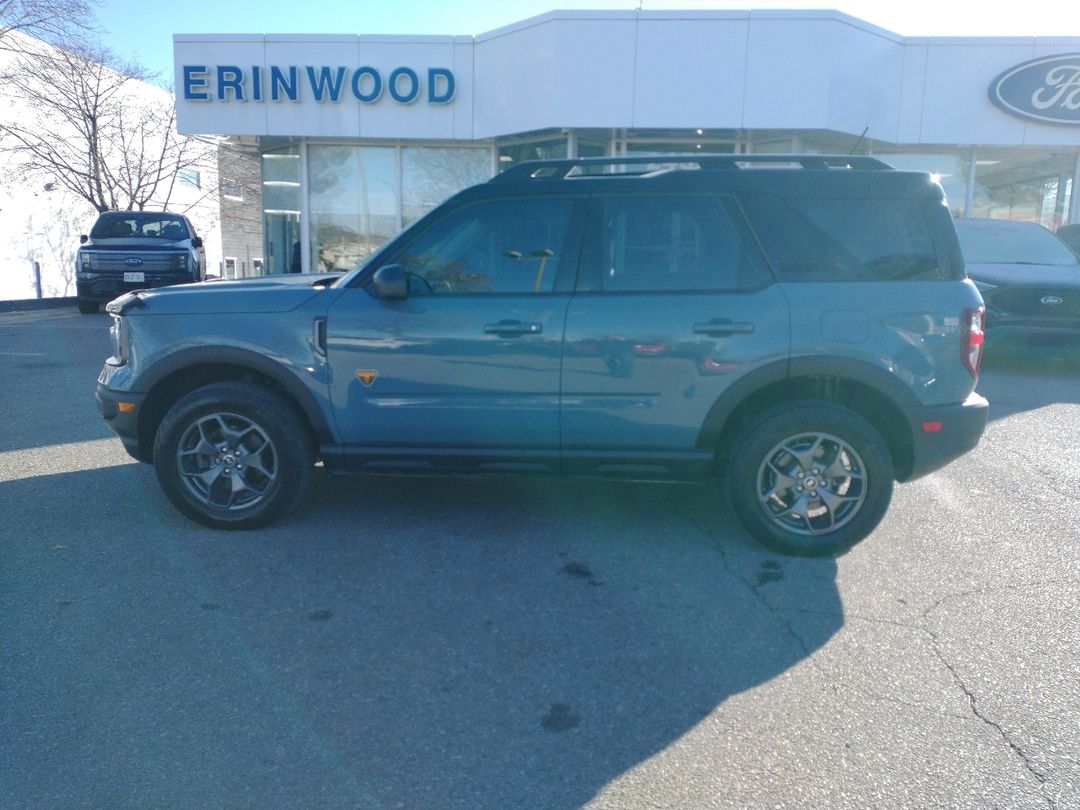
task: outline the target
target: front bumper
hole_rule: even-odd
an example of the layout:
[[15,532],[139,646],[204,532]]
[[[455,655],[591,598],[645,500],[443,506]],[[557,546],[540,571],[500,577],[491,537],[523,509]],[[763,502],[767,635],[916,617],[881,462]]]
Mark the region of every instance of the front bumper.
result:
[[978,443],[985,429],[988,417],[989,403],[985,398],[973,392],[963,403],[944,406],[933,406],[914,409],[907,412],[913,441],[911,469],[897,480],[905,481],[916,479],[939,469],[974,448]]
[[129,455],[140,461],[149,462],[153,459],[151,449],[141,447],[139,439],[139,418],[147,395],[112,390],[99,382],[95,392],[95,399],[98,411],[112,430],[118,435]]
[[178,273],[158,274],[145,273],[143,282],[125,282],[121,273],[103,273],[90,280],[77,280],[77,295],[79,299],[91,301],[106,302],[130,291],[187,283],[191,283],[193,280],[189,273]]

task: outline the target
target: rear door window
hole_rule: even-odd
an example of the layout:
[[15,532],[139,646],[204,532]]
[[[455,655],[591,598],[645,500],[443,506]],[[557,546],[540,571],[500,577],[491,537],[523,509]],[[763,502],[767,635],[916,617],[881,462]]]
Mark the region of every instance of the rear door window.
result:
[[764,268],[753,259],[720,197],[700,194],[652,194],[599,197],[596,217],[599,227],[594,230],[592,252],[598,254],[599,261],[591,263],[594,277],[586,280],[588,288],[614,292],[734,290],[753,285],[755,280],[763,280]]

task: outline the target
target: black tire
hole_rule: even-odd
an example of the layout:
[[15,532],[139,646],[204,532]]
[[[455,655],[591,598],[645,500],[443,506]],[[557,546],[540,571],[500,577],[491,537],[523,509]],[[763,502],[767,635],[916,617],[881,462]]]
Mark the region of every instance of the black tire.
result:
[[99,312],[99,302],[80,298],[76,300],[79,312],[83,314],[95,314]]
[[891,499],[894,480],[893,460],[881,435],[863,418],[837,403],[813,400],[786,404],[769,409],[746,425],[733,446],[727,469],[727,487],[733,509],[746,529],[766,546],[783,553],[804,556],[834,555],[845,551],[871,533],[883,517]]
[[154,464],[158,480],[169,500],[186,516],[211,528],[244,529],[265,525],[281,516],[304,495],[313,473],[314,450],[307,423],[285,399],[261,386],[243,382],[214,383],[189,393],[172,406],[158,428],[154,445]]

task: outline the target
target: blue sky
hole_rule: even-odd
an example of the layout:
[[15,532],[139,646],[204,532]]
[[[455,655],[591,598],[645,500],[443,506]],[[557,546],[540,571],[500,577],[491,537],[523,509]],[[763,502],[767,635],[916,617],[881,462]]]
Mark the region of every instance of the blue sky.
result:
[[[172,71],[172,34],[177,33],[337,33],[360,34],[478,34],[554,9],[635,9],[639,0],[501,0],[494,2],[431,0],[351,0],[273,0],[257,3],[222,0],[185,0],[148,6],[144,0],[99,0],[97,17],[104,43],[123,57],[133,58],[168,81]],[[797,0],[762,2],[751,0],[641,0],[644,10],[686,9],[809,8],[834,8],[896,33],[909,36],[1080,36],[1080,3],[1075,0],[928,0]]]

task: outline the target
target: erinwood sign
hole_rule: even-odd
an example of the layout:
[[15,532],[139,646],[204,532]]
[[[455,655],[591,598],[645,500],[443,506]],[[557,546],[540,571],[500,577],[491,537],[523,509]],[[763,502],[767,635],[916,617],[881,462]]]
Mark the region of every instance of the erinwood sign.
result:
[[1016,65],[996,77],[989,89],[990,98],[999,107],[1011,115],[1048,124],[1080,126],[1080,54],[1066,54],[1041,58]]
[[387,71],[369,65],[357,67],[335,66],[279,66],[195,65],[185,64],[181,66],[182,84],[182,98],[187,101],[246,102],[250,103],[287,101],[296,102],[308,97],[317,102],[338,103],[348,99],[365,104],[372,104],[387,96],[399,104],[411,104],[421,99],[430,104],[449,104],[456,93],[454,74],[448,68],[434,67],[419,70],[403,66]]

